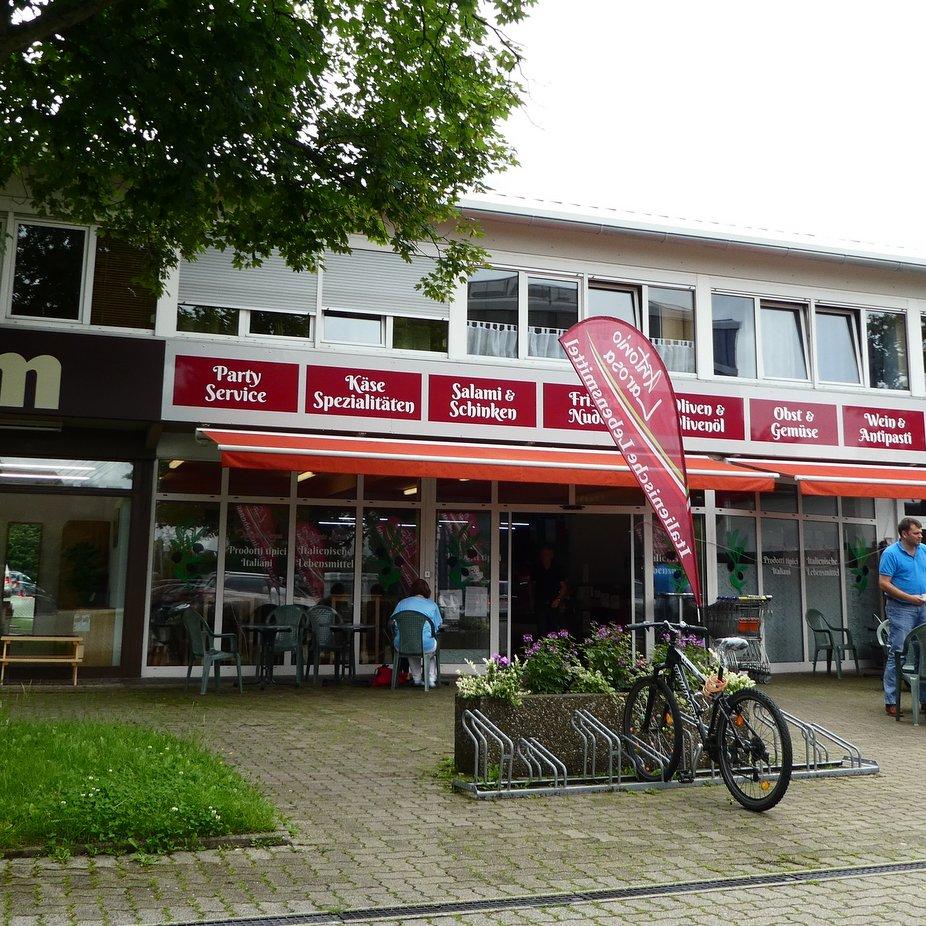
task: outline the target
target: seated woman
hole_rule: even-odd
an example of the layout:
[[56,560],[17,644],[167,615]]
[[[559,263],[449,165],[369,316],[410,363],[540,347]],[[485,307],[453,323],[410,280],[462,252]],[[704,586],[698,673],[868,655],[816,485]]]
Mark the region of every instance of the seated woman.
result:
[[[393,615],[403,611],[414,611],[422,614],[431,619],[436,632],[442,624],[442,617],[438,606],[431,598],[431,590],[427,582],[422,579],[418,579],[411,585],[410,596],[399,601],[394,610]],[[422,630],[422,639],[424,652],[427,656],[429,685],[433,686],[437,684],[437,666],[434,654],[437,648],[437,642],[432,633],[430,625],[425,623]],[[420,657],[408,656],[411,677],[415,685],[422,685],[423,666]],[[398,634],[394,642],[398,645]]]

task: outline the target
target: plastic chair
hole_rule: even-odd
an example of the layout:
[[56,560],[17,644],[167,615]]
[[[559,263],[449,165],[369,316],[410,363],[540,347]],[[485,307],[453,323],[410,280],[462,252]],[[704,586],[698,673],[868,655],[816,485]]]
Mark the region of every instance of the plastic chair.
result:
[[[902,651],[894,654],[898,683],[898,709],[899,707],[901,689],[900,684],[901,679],[906,680],[911,689],[913,725],[919,725],[920,705],[920,688],[926,689],[926,625],[921,625],[910,632],[905,639]],[[900,713],[899,708],[895,718],[900,721]]]
[[301,688],[304,671],[304,647],[306,635],[306,615],[302,606],[293,604],[274,607],[267,617],[267,623],[289,626],[290,631],[277,633],[274,639],[273,652],[274,656],[287,653],[293,654],[296,666],[296,686]]
[[438,678],[440,673],[439,642],[433,653],[424,653],[423,628],[429,624],[432,636],[437,643],[437,630],[431,618],[416,611],[402,611],[393,615],[388,623],[393,629],[393,659],[391,688],[396,687],[400,657],[421,657],[424,688],[427,692],[430,688],[427,657],[434,656],[436,663],[436,671]]
[[877,614],[875,616],[879,621],[876,628],[875,633],[876,640],[883,652],[886,661],[890,656],[889,647],[889,621],[886,619],[880,620]]
[[310,643],[314,668],[314,683],[319,684],[320,657],[322,653],[333,653],[335,678],[339,679],[342,666],[346,669],[346,661],[350,654],[351,640],[348,636],[338,634],[331,629],[333,625],[340,623],[339,616],[334,609],[326,605],[316,605],[309,610],[307,615],[308,625],[311,634]]
[[847,628],[831,626],[821,612],[815,609],[810,609],[806,612],[805,620],[812,631],[814,638],[813,669],[815,673],[818,654],[822,651],[826,653],[827,665],[827,674],[830,674],[832,664],[835,660],[836,675],[838,679],[842,678],[842,662],[847,651],[852,651],[857,673],[861,675],[857,651],[851,632]]
[[[216,634],[199,613],[191,609],[186,609],[183,615],[183,622],[187,636],[188,665],[185,687],[188,687],[193,665],[197,660],[201,660],[203,669],[201,684],[201,695],[206,694],[210,672],[214,669],[215,685],[218,692],[220,680],[220,665],[225,662],[232,662],[236,664],[239,692],[243,692],[241,660],[238,650],[238,639],[235,633]],[[216,648],[210,644],[215,640],[230,641],[227,649]]]

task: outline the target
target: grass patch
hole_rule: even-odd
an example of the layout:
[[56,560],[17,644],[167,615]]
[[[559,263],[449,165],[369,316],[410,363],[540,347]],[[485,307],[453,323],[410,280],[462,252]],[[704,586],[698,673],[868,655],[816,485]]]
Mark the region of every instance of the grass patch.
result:
[[259,792],[217,756],[191,742],[138,726],[81,721],[33,722],[0,718],[0,853],[37,846],[58,857],[76,850],[158,853],[199,847],[203,838],[274,830],[276,811]]

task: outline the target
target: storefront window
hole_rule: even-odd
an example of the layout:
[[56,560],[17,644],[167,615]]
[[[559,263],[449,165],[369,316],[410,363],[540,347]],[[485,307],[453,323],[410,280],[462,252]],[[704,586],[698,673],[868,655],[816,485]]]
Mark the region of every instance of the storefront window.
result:
[[182,494],[219,495],[221,491],[221,465],[217,462],[188,461],[176,459],[158,461],[158,492],[163,493]]
[[420,500],[421,494],[421,481],[413,477],[366,475],[364,479],[364,498],[368,500],[385,501],[399,501],[416,502]]
[[836,626],[842,626],[841,588],[839,542],[839,525],[834,522],[824,522],[808,520],[804,522],[804,570],[807,608],[821,611],[828,622]]
[[873,498],[864,498],[844,497],[842,500],[842,513],[844,517],[851,518],[859,518],[874,519],[875,515],[875,504]]
[[498,482],[498,499],[500,503],[533,504],[555,504],[560,505],[568,503],[568,485],[555,483]]
[[183,623],[183,612],[190,607],[201,614],[212,627],[215,615],[216,572],[219,525],[219,505],[215,503],[163,501],[157,503],[155,514],[149,631],[147,650],[150,666],[185,665],[187,661],[187,641]]
[[332,473],[317,473],[310,471],[302,471],[297,476],[297,498],[336,499],[355,499],[357,495],[357,476],[352,474]]
[[436,497],[438,502],[468,502],[489,503],[491,499],[491,482],[479,480],[461,479],[436,479]]
[[290,497],[291,473],[287,471],[258,469],[254,470],[248,469],[230,468],[229,473],[228,495],[241,497],[256,496],[286,498]]
[[764,594],[772,596],[772,611],[766,622],[765,637],[767,651],[771,662],[800,662],[803,657],[803,626],[801,602],[801,577],[798,520],[764,518],[762,522],[762,569]]
[[829,496],[802,496],[802,505],[804,514],[835,517],[837,514],[837,498]]
[[[398,602],[408,596],[412,584],[419,576],[419,511],[412,509],[367,509],[363,515],[363,537],[361,591],[361,614],[363,622],[385,628]],[[362,653],[362,661],[379,662],[383,661],[386,636],[384,630],[375,642],[375,652]]]
[[592,485],[576,485],[575,490],[575,500],[578,505],[605,505],[635,507],[644,506],[646,502],[641,490],[635,487],[596,486]]
[[715,504],[717,508],[738,509],[751,511],[755,510],[755,495],[752,493],[736,492],[723,490],[717,490],[715,496]]
[[131,490],[133,478],[133,464],[122,462],[78,460],[45,458],[39,459],[2,456],[0,460],[0,488],[7,486],[33,486],[37,489],[51,488],[62,489],[104,489]]
[[758,590],[756,566],[756,524],[753,518],[733,516],[717,516],[717,554],[718,596],[723,597],[734,597],[757,594]]
[[130,500],[122,498],[12,494],[3,496],[0,511],[0,556],[4,563],[4,586],[0,620],[0,631],[36,635],[83,635],[85,666],[114,666],[121,661],[124,588],[130,513]]
[[490,655],[490,512],[438,511],[434,595],[440,607],[445,626],[440,638],[442,663],[461,663],[466,659],[477,661]]
[[760,496],[760,506],[763,511],[775,512],[796,513],[798,509],[797,492],[797,486],[776,482],[774,489],[771,493],[765,493]]
[[223,632],[237,633],[243,662],[254,663],[257,653],[257,643],[253,633],[245,630],[245,624],[264,623],[274,607],[285,604],[288,558],[288,507],[283,505],[230,503],[228,507],[223,600]]
[[880,595],[878,587],[878,568],[879,554],[877,542],[876,527],[872,525],[845,524],[844,528],[845,578],[847,610],[847,625],[859,649],[858,658],[873,659],[878,656],[878,646],[874,631],[880,619]]
[[[653,521],[653,575],[654,597],[654,620],[677,621],[681,619],[688,623],[699,623],[698,616],[690,584],[684,568],[679,561],[674,546],[659,523]],[[704,577],[704,515],[693,515],[696,551],[699,564],[700,575]]]
[[[294,591],[294,602],[309,608],[320,603],[334,609],[342,623],[353,623],[355,543],[356,531],[356,510],[352,508],[321,508],[301,506],[297,509]],[[379,633],[369,632],[360,647],[368,647],[379,637]],[[331,662],[331,653],[321,653],[321,662]]]

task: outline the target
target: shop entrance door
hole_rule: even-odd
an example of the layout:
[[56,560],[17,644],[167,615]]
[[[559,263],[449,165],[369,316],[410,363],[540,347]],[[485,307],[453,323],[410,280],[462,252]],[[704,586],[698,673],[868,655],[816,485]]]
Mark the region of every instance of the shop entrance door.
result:
[[594,624],[629,624],[633,618],[633,566],[634,544],[630,514],[522,513],[503,514],[500,522],[502,558],[507,547],[510,569],[510,602],[506,601],[503,581],[500,613],[501,629],[506,630],[507,607],[511,609],[511,651],[517,653],[523,649],[522,639],[526,633],[534,636],[555,630],[566,630],[578,637],[588,634]]

